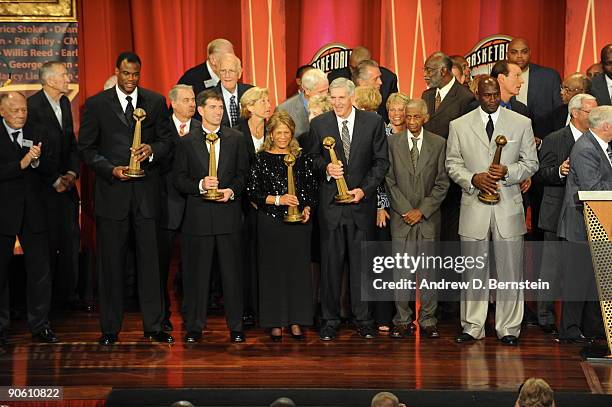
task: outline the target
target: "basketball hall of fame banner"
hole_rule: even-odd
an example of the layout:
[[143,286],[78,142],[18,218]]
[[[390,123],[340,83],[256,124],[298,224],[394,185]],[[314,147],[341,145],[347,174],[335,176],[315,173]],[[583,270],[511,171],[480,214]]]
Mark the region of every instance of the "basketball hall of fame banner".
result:
[[472,77],[482,74],[489,74],[491,71],[493,66],[496,62],[507,58],[508,48],[509,43],[512,39],[511,36],[499,34],[487,37],[479,41],[469,53],[465,57],[471,70]]
[[[39,69],[46,61],[55,60],[65,63],[70,80],[68,96],[72,104],[73,115],[78,123],[78,45],[77,34],[78,30],[75,14],[75,2],[60,0],[53,3],[42,4],[37,6],[35,1],[27,3],[7,2],[0,4],[0,92],[15,91],[21,92],[27,97],[41,89],[39,77]],[[17,241],[15,253],[21,253],[21,249]],[[48,14],[43,12],[48,8]]]

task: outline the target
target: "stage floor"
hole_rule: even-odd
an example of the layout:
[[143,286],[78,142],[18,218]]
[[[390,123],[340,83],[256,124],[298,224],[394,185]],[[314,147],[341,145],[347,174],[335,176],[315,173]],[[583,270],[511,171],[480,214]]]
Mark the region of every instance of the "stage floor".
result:
[[139,313],[127,313],[119,344],[107,348],[97,345],[98,321],[96,313],[73,312],[54,316],[52,323],[62,343],[52,345],[32,343],[24,321],[16,321],[12,326],[7,347],[0,351],[0,386],[64,386],[64,398],[76,400],[103,400],[112,388],[256,388],[431,389],[515,391],[524,379],[533,376],[545,377],[555,391],[567,391],[612,394],[612,365],[585,363],[579,357],[580,345],[559,345],[536,327],[524,328],[518,348],[505,346],[492,337],[470,344],[458,345],[453,340],[458,328],[458,322],[447,322],[440,325],[441,338],[436,340],[421,338],[418,334],[407,340],[394,340],[384,335],[372,340],[363,340],[351,328],[342,329],[336,342],[321,342],[314,330],[308,330],[306,342],[296,342],[286,335],[281,343],[273,343],[261,328],[249,330],[245,344],[231,344],[222,316],[212,316],[202,342],[194,345],[182,344],[183,333],[178,313],[173,315],[175,344],[170,346],[150,343],[142,337]]

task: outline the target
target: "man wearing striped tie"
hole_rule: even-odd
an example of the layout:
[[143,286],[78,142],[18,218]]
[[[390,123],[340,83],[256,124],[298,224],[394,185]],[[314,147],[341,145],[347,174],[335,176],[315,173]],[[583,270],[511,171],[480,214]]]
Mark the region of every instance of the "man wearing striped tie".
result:
[[[355,84],[346,78],[336,78],[329,87],[333,110],[316,117],[311,121],[307,152],[313,154],[315,170],[321,177],[319,208],[319,218],[321,233],[321,280],[320,291],[322,310],[322,321],[320,338],[325,341],[333,340],[340,324],[340,296],[344,266],[348,264],[349,281],[352,312],[361,336],[370,340],[377,334],[367,301],[361,299],[361,242],[373,239],[376,211],[376,188],[382,182],[389,167],[388,148],[382,118],[376,113],[357,110],[353,107]],[[345,178],[350,194],[354,195],[352,202],[347,204],[336,203],[334,198],[338,193],[336,182],[341,176]],[[335,150],[340,164],[331,163],[329,152],[323,147],[322,140],[331,135],[335,141]]]
[[250,84],[238,83],[242,74],[241,60],[233,54],[226,53],[220,58],[219,65],[219,69],[220,81],[214,89],[222,96],[224,107],[222,125],[229,127],[236,127],[239,119],[240,105],[240,100],[245,91],[254,86]]
[[167,287],[173,245],[178,235],[184,217],[185,199],[175,188],[172,181],[171,169],[174,156],[174,148],[180,139],[194,129],[201,127],[201,123],[197,120],[193,119],[196,109],[195,95],[192,86],[181,84],[173,86],[168,95],[173,111],[171,118],[172,123],[171,130],[173,147],[170,154],[160,163],[161,187],[161,209],[159,237],[159,259],[160,275],[165,301],[165,307],[164,318],[162,322],[162,329],[166,331],[172,331],[173,327],[170,321],[170,300]]

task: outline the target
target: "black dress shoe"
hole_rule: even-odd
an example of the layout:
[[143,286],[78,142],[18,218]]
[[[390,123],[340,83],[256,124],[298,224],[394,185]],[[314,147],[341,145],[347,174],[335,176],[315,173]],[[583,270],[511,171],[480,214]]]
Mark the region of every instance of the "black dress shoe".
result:
[[374,339],[377,335],[377,331],[374,326],[369,325],[366,325],[359,327],[358,331],[360,336],[365,339]]
[[508,335],[504,336],[500,339],[503,344],[507,345],[514,346],[518,345],[518,339],[516,336],[512,335]]
[[389,333],[389,337],[393,338],[394,339],[400,339],[407,338],[411,336],[411,332],[409,328],[406,326],[399,325],[395,325],[391,330]]
[[191,331],[185,335],[184,340],[185,343],[197,343],[202,338],[202,334],[201,332]]
[[245,341],[246,339],[243,331],[232,331],[231,330],[230,335],[231,342],[238,343],[246,342]]
[[161,324],[161,327],[163,331],[169,332],[173,331],[173,326],[169,319],[164,319]]
[[174,342],[174,340],[172,336],[167,333],[162,331],[156,332],[149,332],[145,331],[144,333],[144,337],[148,339],[150,339],[155,342],[166,343],[170,344]]
[[540,325],[540,327],[544,333],[552,335],[557,335],[558,333],[558,331],[555,325],[553,324],[550,324],[546,325]]
[[464,343],[474,341],[477,339],[467,333],[461,333],[461,334],[457,336],[455,340],[457,344],[458,343]]
[[325,326],[321,329],[320,334],[320,339],[324,341],[331,341],[335,339],[336,337],[336,329],[330,326]]
[[578,337],[564,338],[556,338],[555,341],[559,343],[572,344],[588,344],[592,343],[592,341],[584,336],[584,335],[580,334]]
[[57,337],[53,331],[49,328],[46,328],[41,331],[37,333],[32,335],[33,339],[37,341],[37,342],[46,343],[56,343],[59,341]]
[[100,345],[107,346],[111,345],[117,342],[118,338],[118,334],[102,334],[102,335],[98,341]]
[[440,337],[438,330],[436,325],[432,326],[423,327],[422,326],[421,331],[424,337],[435,339]]

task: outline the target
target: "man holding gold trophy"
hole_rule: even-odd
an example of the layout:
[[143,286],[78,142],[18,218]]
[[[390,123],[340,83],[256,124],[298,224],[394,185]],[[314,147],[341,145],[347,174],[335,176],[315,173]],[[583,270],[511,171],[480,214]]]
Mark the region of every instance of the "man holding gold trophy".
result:
[[195,343],[200,340],[207,321],[207,311],[213,255],[216,249],[221,276],[227,322],[232,342],[245,342],[242,317],[243,307],[241,243],[242,217],[241,199],[245,188],[249,165],[249,159],[246,144],[239,132],[221,124],[223,113],[223,97],[213,90],[206,90],[197,95],[197,108],[202,118],[202,126],[193,129],[178,142],[173,167],[174,184],[178,191],[187,196],[182,232],[181,249],[183,269],[183,316],[186,332],[184,339],[185,343]]
[[[451,122],[446,155],[446,168],[451,179],[462,188],[459,229],[462,256],[481,256],[489,251],[489,241],[493,241],[497,271],[497,279],[506,282],[518,282],[522,281],[523,259],[523,236],[526,232],[524,212],[519,184],[537,171],[538,161],[534,138],[529,119],[515,112],[500,107],[500,88],[496,79],[488,76],[480,80],[478,87],[478,99],[480,107]],[[484,338],[489,299],[488,280],[490,275],[488,265],[482,268],[467,268],[461,277],[470,284],[470,288],[462,290],[461,313],[462,332],[456,339],[458,344]],[[496,290],[495,330],[501,342],[507,345],[517,345],[523,316],[523,294],[521,290]],[[480,290],[475,282],[480,280],[484,286]]]
[[333,340],[341,321],[340,310],[340,293],[345,262],[348,263],[351,304],[354,320],[362,337],[370,339],[377,335],[368,303],[361,298],[361,242],[374,239],[377,203],[376,190],[383,180],[389,167],[388,148],[382,118],[376,113],[357,110],[353,107],[355,84],[346,78],[338,78],[331,83],[329,89],[334,110],[320,115],[312,120],[307,142],[308,152],[313,155],[315,172],[321,179],[319,198],[319,217],[321,233],[321,286],[322,324],[319,338],[325,341]]
[[139,87],[141,63],[139,57],[131,52],[124,52],[118,56],[115,70],[117,85],[87,99],[81,123],[78,147],[82,160],[95,172],[95,202],[101,332],[100,345],[111,345],[117,341],[123,318],[123,292],[128,240],[133,234],[136,259],[140,307],[143,314],[144,336],[157,342],[172,343],[174,338],[162,331],[161,326],[164,311],[157,252],[157,223],[160,212],[160,200],[158,162],[170,152],[170,124],[168,111],[164,96]]

